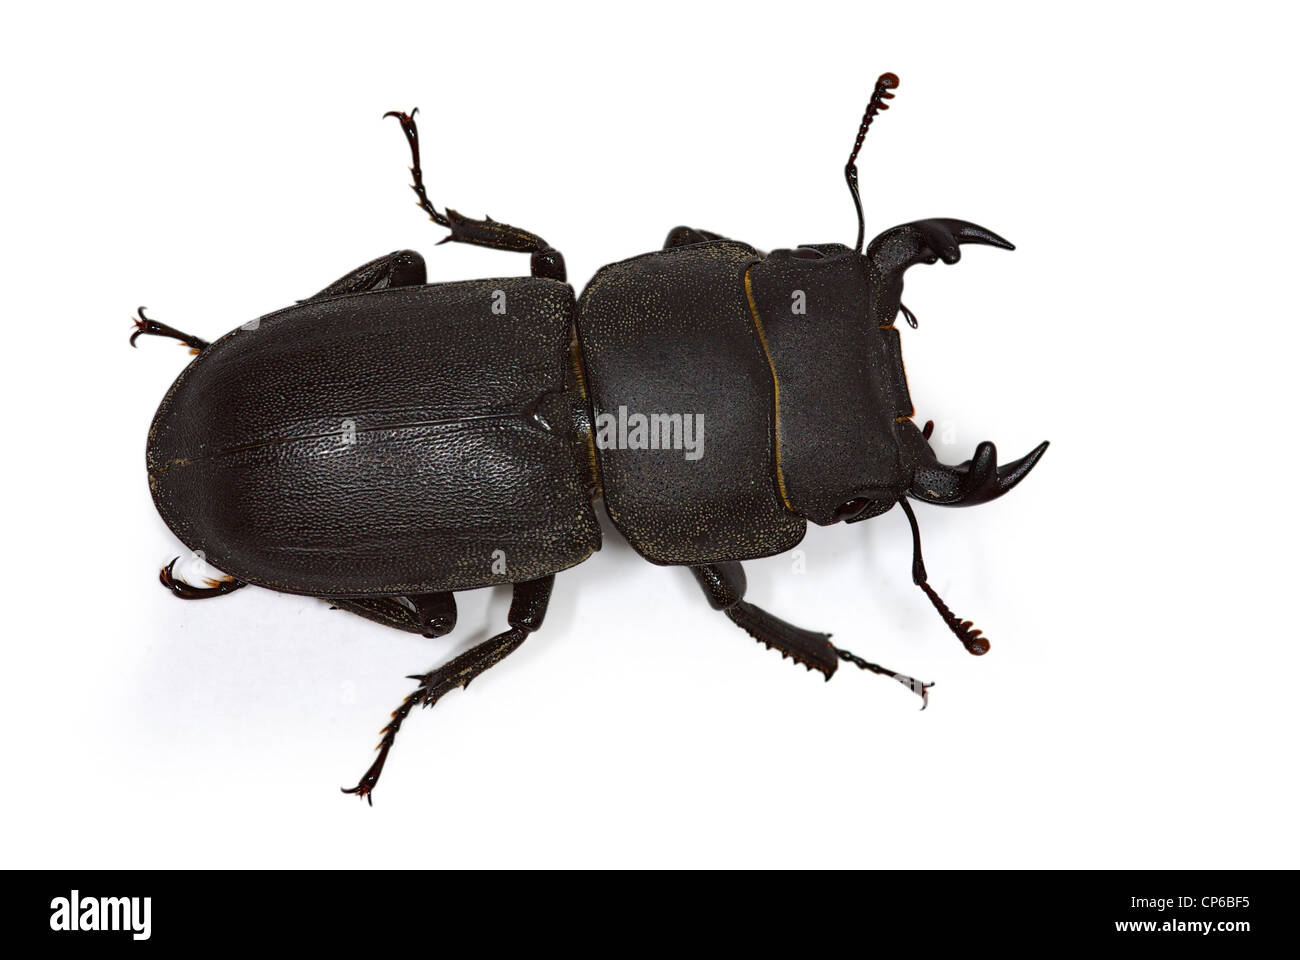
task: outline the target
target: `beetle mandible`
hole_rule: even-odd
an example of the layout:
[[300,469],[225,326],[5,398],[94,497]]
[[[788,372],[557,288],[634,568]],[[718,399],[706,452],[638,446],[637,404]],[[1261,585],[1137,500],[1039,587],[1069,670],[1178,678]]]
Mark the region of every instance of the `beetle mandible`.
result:
[[904,271],[917,263],[956,262],[965,243],[1013,247],[986,228],[956,219],[925,219],[888,229],[866,245],[856,162],[869,127],[893,97],[899,78],[886,72],[876,82],[844,172],[859,222],[856,245],[816,244],[766,252],[708,231],[679,225],[658,251],[604,266],[576,299],[560,252],[531,231],[434,207],[425,190],[415,113],[391,112],[408,138],[417,203],[452,241],[531,255],[531,277],[428,284],[422,256],[406,249],[370,261],[301,302],[257,319],[210,343],[137,313],[134,334],[176,338],[196,355],[165,395],[148,433],[147,470],[154,503],[175,536],[227,576],[198,587],[175,576],[173,560],[159,573],[162,584],[181,599],[215,598],[250,584],[320,599],[378,623],[430,637],[445,636],[456,624],[454,592],[511,583],[508,628],[425,675],[391,716],[372,765],[349,792],[370,798],[402,723],[415,705],[430,706],[507,656],[542,624],[556,573],[580,563],[601,546],[595,499],[635,550],[653,564],[689,566],[711,605],[760,642],[829,679],[841,660],[901,682],[927,702],[930,685],[857,656],[819,633],[790,625],[747,601],[743,562],[793,549],[813,524],[856,523],[900,506],[913,534],[912,578],[970,654],[989,650],[981,631],[954,615],[928,582],[912,500],[951,506],[982,504],[1010,491],[1036,465],[1048,444],[1001,466],[992,443],[981,443],[969,462],[941,464],[928,444],[933,423],[916,426],[894,319],[917,320],[901,301]]

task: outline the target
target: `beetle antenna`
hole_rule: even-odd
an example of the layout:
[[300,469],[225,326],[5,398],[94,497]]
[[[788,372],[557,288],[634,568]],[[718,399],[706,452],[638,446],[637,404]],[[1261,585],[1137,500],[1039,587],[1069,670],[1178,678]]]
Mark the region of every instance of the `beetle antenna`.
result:
[[963,644],[968,652],[974,655],[982,655],[988,651],[990,645],[987,637],[968,620],[960,620],[947,606],[929,584],[922,554],[919,529],[915,515],[905,497],[898,501],[910,524],[913,542],[913,580],[927,596],[946,624]]
[[893,90],[899,86],[899,78],[895,74],[887,72],[880,75],[863,116],[851,154],[845,168],[845,177],[854,202],[858,221],[858,229],[856,251],[862,253],[865,236],[865,224],[858,183],[858,173],[856,161],[869,127],[879,112],[889,109],[889,105],[883,101],[894,98]]

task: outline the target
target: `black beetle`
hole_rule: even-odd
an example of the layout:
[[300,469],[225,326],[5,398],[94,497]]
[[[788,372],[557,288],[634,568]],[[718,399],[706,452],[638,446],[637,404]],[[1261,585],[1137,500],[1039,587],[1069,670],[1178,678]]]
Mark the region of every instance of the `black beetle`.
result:
[[395,113],[409,141],[418,205],[457,242],[531,254],[531,277],[428,284],[421,255],[405,250],[375,259],[301,302],[253,321],[211,344],[138,314],[135,333],[174,337],[197,353],[163,399],[148,435],[147,470],[154,502],[171,531],[228,577],[196,588],[162,569],[162,584],[185,600],[218,596],[249,584],[314,597],[388,626],[435,638],[456,625],[455,591],[512,583],[509,628],[424,676],[386,725],[375,762],[350,793],[370,796],[402,722],[417,703],[428,707],[511,653],[542,623],[555,574],[583,561],[602,544],[593,502],[600,495],[615,526],[647,561],[691,567],[710,603],[759,641],[830,678],[841,660],[896,679],[927,700],[929,686],[831,645],[829,635],[796,628],[746,601],[742,561],[787,551],[801,541],[808,523],[859,522],[901,505],[913,530],[913,578],[971,654],[989,649],[981,632],[954,615],[928,584],[909,498],[951,506],[984,503],[1010,490],[1035,466],[1048,444],[1003,467],[986,441],[966,464],[942,465],[928,446],[931,425],[915,426],[894,319],[916,320],[901,302],[904,271],[917,263],[957,262],[962,243],[1013,246],[985,228],[952,218],[917,221],[885,231],[866,247],[855,163],[865,134],[899,82],[888,72],[875,85],[845,170],[858,218],[857,245],[808,245],[766,254],[711,232],[678,226],[661,250],[603,267],[576,300],[560,253],[531,231],[434,208],[423,185],[415,114]]

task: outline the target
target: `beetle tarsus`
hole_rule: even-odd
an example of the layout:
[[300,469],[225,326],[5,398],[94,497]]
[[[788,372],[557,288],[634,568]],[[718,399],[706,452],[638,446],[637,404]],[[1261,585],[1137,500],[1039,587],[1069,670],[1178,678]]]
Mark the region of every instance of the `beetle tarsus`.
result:
[[419,108],[412,108],[409,114],[401,111],[389,111],[384,114],[384,118],[393,117],[397,119],[407,139],[412,158],[410,170],[413,180],[411,188],[416,194],[420,208],[425,211],[434,222],[441,226],[450,228],[451,224],[446,217],[433,206],[427,195],[423,181],[420,154],[418,129],[414,118]]
[[176,597],[187,600],[204,599],[227,595],[247,585],[247,583],[232,577],[220,579],[206,578],[207,587],[198,587],[175,577],[173,572],[178,556],[160,570],[159,581]]
[[922,682],[906,675],[866,660],[842,648],[835,648],[837,655],[843,660],[853,664],[864,670],[888,677],[895,680],[922,698],[921,710],[927,709],[928,705],[929,690],[936,684],[932,682]]
[[129,342],[132,347],[136,347],[136,340],[143,335],[169,337],[177,340],[191,349],[191,353],[197,354],[208,346],[209,342],[185,333],[170,326],[148,318],[144,312],[146,307],[140,306],[137,312],[137,318],[133,318],[135,329],[130,337]]
[[433,706],[444,695],[454,689],[467,686],[478,675],[518,648],[528,634],[526,630],[513,628],[490,639],[453,659],[442,667],[425,675],[411,675],[420,682],[415,689],[392,714],[389,723],[381,730],[382,738],[377,748],[380,753],[355,787],[341,789],[345,793],[364,797],[373,805],[370,795],[376,785],[385,763],[403,723],[417,704],[426,708]]
[[411,112],[391,111],[384,114],[385,118],[391,116],[398,120],[407,139],[412,159],[410,170],[413,181],[411,187],[417,197],[417,205],[437,224],[452,231],[439,244],[454,241],[510,252],[532,253],[531,272],[535,276],[565,281],[566,273],[563,256],[541,237],[531,232],[487,217],[481,221],[467,217],[450,208],[440,211],[430,201],[424,183],[420,157],[419,136],[415,116],[419,109],[413,108]]

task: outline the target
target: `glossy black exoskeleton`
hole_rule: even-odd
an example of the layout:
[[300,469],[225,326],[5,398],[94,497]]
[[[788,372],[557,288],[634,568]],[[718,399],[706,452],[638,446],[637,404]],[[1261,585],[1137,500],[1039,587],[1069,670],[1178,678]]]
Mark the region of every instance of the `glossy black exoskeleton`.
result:
[[988,502],[1013,488],[1041,458],[1047,444],[1002,467],[990,442],[957,467],[940,463],[914,418],[894,319],[916,320],[901,302],[904,272],[914,264],[958,261],[963,243],[1012,246],[989,230],[960,220],[930,218],[889,229],[866,245],[855,163],[867,129],[892,96],[898,78],[885,73],[874,88],[845,172],[858,216],[857,245],[809,245],[767,253],[703,230],[678,226],[661,250],[603,267],[576,298],[560,253],[532,232],[435,208],[425,192],[414,115],[394,113],[409,141],[418,204],[454,241],[531,254],[531,276],[428,285],[421,255],[401,250],[365,264],[312,296],[207,343],[139,314],[136,333],[175,337],[197,354],[163,399],[148,436],[147,475],[159,513],[181,541],[227,575],[200,588],[163,569],[161,582],[182,599],[218,596],[248,584],[316,598],[380,623],[434,638],[456,625],[455,591],[512,583],[508,629],[424,676],[386,725],[376,761],[350,793],[370,795],[403,720],[415,704],[430,705],[505,657],[542,623],[555,574],[585,560],[602,542],[593,502],[599,496],[617,530],[651,563],[689,566],[712,605],[761,642],[830,678],[841,660],[898,680],[926,700],[929,685],[858,657],[747,602],[743,561],[790,550],[813,524],[855,523],[900,506],[914,530],[913,578],[971,654],[989,649],[983,634],[955,616],[927,583],[911,499],[950,507]]

